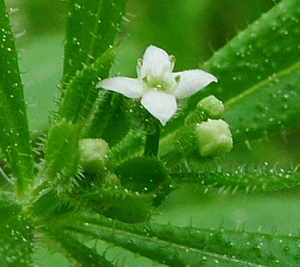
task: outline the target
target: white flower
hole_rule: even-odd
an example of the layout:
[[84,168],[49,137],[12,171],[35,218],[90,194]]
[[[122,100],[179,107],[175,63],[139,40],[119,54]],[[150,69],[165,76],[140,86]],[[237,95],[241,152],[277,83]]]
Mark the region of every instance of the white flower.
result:
[[141,98],[141,104],[155,117],[164,125],[169,121],[172,116],[176,113],[177,107],[176,99],[180,99],[188,97],[194,94],[211,83],[212,82],[217,82],[217,78],[214,76],[208,73],[198,69],[172,73],[175,64],[175,60],[174,56],[170,56],[163,50],[157,47],[151,45],[146,50],[142,60],[138,60],[137,71],[138,78],[117,77],[113,78],[109,78],[99,82],[97,86],[111,91],[118,92],[129,98]]

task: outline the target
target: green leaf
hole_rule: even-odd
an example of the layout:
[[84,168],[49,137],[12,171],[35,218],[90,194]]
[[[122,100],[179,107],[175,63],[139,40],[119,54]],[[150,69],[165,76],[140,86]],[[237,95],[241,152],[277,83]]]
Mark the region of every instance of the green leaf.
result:
[[72,224],[65,225],[65,229],[70,231],[70,233],[82,233],[82,235],[107,241],[112,244],[122,247],[138,255],[146,257],[154,261],[171,266],[271,266],[291,267],[300,265],[300,254],[299,241],[298,237],[284,236],[280,236],[265,234],[218,230],[207,230],[188,227],[178,227],[167,225],[152,224],[130,225],[94,216],[93,218],[83,216],[78,221],[74,220]]
[[115,174],[119,177],[121,184],[124,188],[128,189],[132,192],[143,194],[153,194],[153,206],[159,206],[164,199],[172,190],[172,180],[170,179],[168,171],[161,161],[154,157],[135,157],[126,161],[115,169]]
[[169,175],[164,165],[158,160],[154,157],[135,157],[125,162],[116,168],[115,173],[120,179],[122,186],[134,192],[145,193],[154,192],[163,184],[169,179]]
[[271,167],[267,164],[263,164],[258,166],[251,166],[247,165],[239,166],[233,169],[233,168],[228,171],[224,168],[218,166],[218,170],[203,170],[203,168],[197,172],[197,163],[192,166],[188,166],[188,169],[182,164],[179,172],[172,174],[173,179],[179,183],[194,183],[206,186],[212,186],[224,191],[230,191],[243,190],[246,192],[257,192],[261,191],[266,192],[271,191],[279,191],[287,188],[300,187],[300,174],[298,168],[287,170],[275,166]]
[[77,201],[77,203],[85,203],[90,209],[99,214],[104,214],[105,216],[129,223],[138,223],[147,221],[150,217],[150,213],[154,198],[154,193],[146,194],[140,194],[136,192],[131,192],[125,189],[109,188],[95,188],[95,186],[91,190],[86,192],[80,190],[78,195],[72,193],[71,197]]
[[[299,112],[299,86],[300,80],[299,76],[300,48],[298,40],[300,39],[300,3],[296,0],[283,0],[272,9],[253,23],[245,30],[241,32],[223,48],[215,53],[201,68],[217,76],[219,82],[208,87],[191,97],[187,109],[183,115],[193,110],[199,100],[208,95],[214,95],[225,103],[225,119],[233,130],[235,142],[266,136],[266,132],[270,134],[282,132],[300,125],[300,120],[296,117]],[[182,118],[170,125],[170,130],[174,127],[180,127]]]
[[135,131],[130,131],[119,143],[112,147],[108,158],[108,165],[110,165],[114,167],[131,158],[140,154],[143,148],[144,142],[143,143],[144,136],[145,134],[143,129],[139,129]]
[[126,0],[100,0],[96,1],[92,0],[71,0],[69,3],[67,28],[64,61],[64,71],[63,82],[67,83],[76,76],[77,71],[83,69],[84,65],[89,65],[103,55],[104,52],[113,45],[115,35],[118,29],[120,21],[124,12]]
[[22,214],[22,207],[16,204],[10,202],[6,200],[0,199],[0,219],[1,217],[0,226],[0,265],[4,267],[25,266],[23,267],[32,266],[33,241],[34,237],[32,224],[28,217]]
[[[88,137],[97,138],[103,138],[112,146],[116,144],[122,140],[128,132],[130,127],[130,122],[126,113],[126,107],[123,95],[112,92],[106,91],[102,92],[102,96],[99,97],[100,99],[97,111],[94,115],[90,126],[86,134]],[[111,131],[112,128],[115,131]]]
[[99,90],[95,88],[98,80],[107,77],[113,59],[111,55],[113,55],[112,50],[114,39],[116,33],[126,5],[126,0],[110,0],[106,1],[82,0],[71,0],[69,4],[66,39],[64,57],[64,65],[63,76],[61,86],[64,103],[60,110],[60,114],[68,120],[76,121],[88,115],[93,106]]
[[216,92],[216,95],[226,102],[225,118],[232,128],[235,141],[262,137],[269,133],[281,132],[300,125],[300,121],[296,118],[299,111],[299,105],[300,93],[298,85],[300,81],[299,77],[300,67],[299,44],[296,40],[300,39],[300,3],[296,0],[284,0],[238,35],[223,49],[215,54],[211,60],[205,64],[205,68],[218,76],[220,83],[209,91]]
[[23,87],[20,76],[16,49],[13,36],[10,28],[10,24],[4,1],[0,1],[0,86],[0,145],[2,150],[11,169],[13,178],[15,178],[16,188],[16,192],[20,198],[24,195],[26,190],[33,182],[34,170],[34,164],[32,154],[32,150],[30,142],[30,136],[27,122],[26,107],[24,100]]
[[62,248],[65,250],[60,252],[66,254],[67,257],[75,260],[77,264],[76,264],[72,260],[73,266],[92,266],[111,267],[115,266],[110,262],[103,256],[98,254],[95,248],[90,248],[84,245],[81,241],[77,240],[74,236],[66,232],[60,230],[53,228],[47,228],[47,234],[54,240],[59,243]]
[[63,118],[69,121],[73,121],[74,123],[92,114],[91,113],[91,109],[96,108],[95,103],[98,96],[99,88],[96,88],[96,83],[100,77],[103,78],[107,76],[111,65],[112,60],[114,56],[113,51],[109,50],[95,61],[89,65],[87,65],[82,69],[77,72],[75,77],[69,81],[69,82],[66,86],[64,95],[60,105],[59,111],[59,115]]
[[49,182],[58,187],[58,189],[62,190],[66,188],[70,189],[71,188],[78,172],[79,160],[78,144],[80,131],[79,131],[78,127],[68,122],[62,120],[53,124],[48,134],[47,139],[45,145],[45,164],[41,176],[46,178]]
[[273,77],[258,84],[239,95],[231,99],[225,103],[227,109],[225,113],[225,120],[229,122],[234,138],[235,142],[241,141],[245,141],[245,139],[255,139],[279,132],[284,132],[290,129],[296,128],[300,123],[299,117],[300,107],[300,92],[299,88],[300,76],[300,60],[298,63],[280,72],[273,75]]

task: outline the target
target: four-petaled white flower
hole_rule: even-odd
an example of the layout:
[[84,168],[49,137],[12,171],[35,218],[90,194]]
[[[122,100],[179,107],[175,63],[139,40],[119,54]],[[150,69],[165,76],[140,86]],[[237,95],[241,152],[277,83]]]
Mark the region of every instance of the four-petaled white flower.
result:
[[100,87],[110,91],[118,92],[129,98],[141,98],[141,104],[155,117],[160,121],[162,125],[165,125],[176,112],[177,108],[176,99],[180,99],[188,97],[194,94],[211,83],[212,82],[217,82],[217,78],[214,76],[204,71],[198,69],[172,73],[175,64],[175,60],[174,56],[170,56],[163,50],[157,47],[151,45],[146,50],[142,60],[138,60],[137,71],[138,78],[117,77],[105,79],[97,84],[98,89]]

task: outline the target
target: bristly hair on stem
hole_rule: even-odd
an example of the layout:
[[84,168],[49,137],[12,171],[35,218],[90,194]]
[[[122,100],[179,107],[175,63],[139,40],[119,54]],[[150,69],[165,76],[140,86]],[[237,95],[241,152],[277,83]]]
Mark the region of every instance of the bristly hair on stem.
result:
[[159,146],[160,130],[161,126],[159,125],[155,125],[155,131],[151,133],[148,133],[146,137],[146,140],[144,154],[146,156],[152,156],[157,157]]

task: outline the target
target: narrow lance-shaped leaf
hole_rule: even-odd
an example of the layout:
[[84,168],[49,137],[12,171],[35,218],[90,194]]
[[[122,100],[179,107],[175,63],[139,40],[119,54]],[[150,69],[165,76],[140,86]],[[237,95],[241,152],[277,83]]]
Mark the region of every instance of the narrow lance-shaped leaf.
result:
[[[78,264],[74,266],[92,266],[111,267],[116,266],[110,262],[103,256],[98,254],[95,248],[90,248],[84,245],[81,241],[78,240],[74,237],[75,236],[63,231],[57,231],[54,227],[52,230],[48,227],[47,233],[52,239],[59,243],[62,249],[60,249],[62,253],[66,253],[68,258],[74,259]],[[71,262],[74,264],[74,261]]]
[[155,261],[172,266],[262,266],[277,266],[287,267],[298,266],[300,262],[300,257],[299,238],[290,236],[279,236],[267,234],[239,232],[238,231],[210,230],[199,229],[190,227],[179,227],[167,225],[151,224],[130,225],[98,217],[91,218],[89,215],[89,218],[81,218],[64,227],[75,233],[81,233],[90,237],[108,241],[112,244],[122,247],[134,253],[148,258]]
[[80,135],[79,127],[63,120],[53,124],[49,131],[47,139],[45,145],[45,162],[44,167],[42,172],[53,185],[59,190],[69,189],[71,188],[78,171],[79,159],[78,147],[79,133]]
[[33,170],[34,166],[30,141],[30,136],[27,122],[26,107],[24,100],[23,87],[20,76],[17,58],[17,52],[14,42],[14,38],[11,31],[9,20],[4,1],[0,0],[0,146],[12,171],[12,175],[15,179],[16,189],[17,194],[21,197],[33,181],[34,170]]
[[68,120],[75,122],[91,114],[90,112],[92,108],[95,108],[95,101],[98,95],[98,90],[95,86],[96,82],[100,76],[107,76],[110,68],[111,62],[114,56],[113,52],[114,51],[110,50],[103,55],[90,65],[85,66],[82,70],[78,71],[75,77],[70,81],[66,87],[66,91],[60,105],[59,114],[62,117]]
[[173,179],[177,181],[181,184],[186,183],[193,183],[200,184],[204,186],[212,186],[220,189],[218,191],[230,191],[243,190],[246,192],[271,192],[283,190],[287,188],[300,187],[300,174],[298,168],[287,170],[274,166],[270,166],[266,163],[260,165],[252,166],[243,165],[227,170],[218,166],[218,170],[201,170],[197,171],[197,165],[190,166],[188,171],[184,165],[180,166],[180,173],[175,173],[172,175]]
[[92,0],[71,0],[69,3],[69,10],[67,26],[67,31],[64,58],[64,74],[63,81],[68,82],[76,76],[76,72],[85,66],[93,62],[98,58],[101,57],[104,52],[113,45],[115,35],[125,8],[126,0],[109,0],[105,1],[101,0],[96,1]]
[[[116,33],[126,5],[126,0],[111,0],[105,1],[83,0],[69,1],[69,7],[65,48],[64,57],[64,68],[61,86],[63,100],[63,104],[60,108],[60,115],[68,120],[77,121],[86,116],[93,107],[99,89],[94,88],[98,79],[107,77],[113,58],[113,50],[112,50],[114,39]],[[89,75],[81,78],[72,84],[72,80],[77,78],[83,69],[88,69]],[[69,108],[74,112],[68,112]]]

